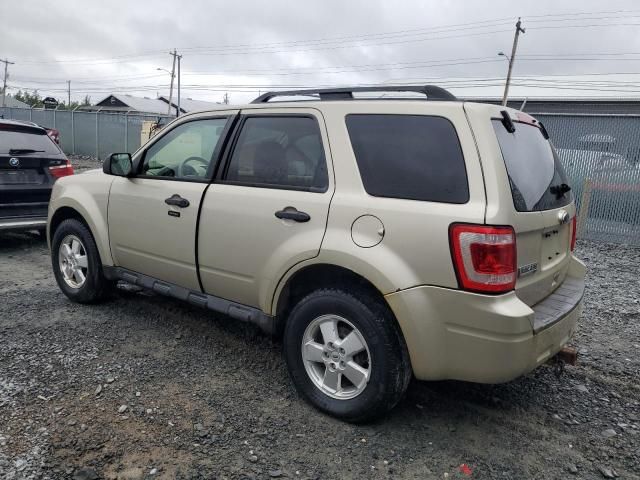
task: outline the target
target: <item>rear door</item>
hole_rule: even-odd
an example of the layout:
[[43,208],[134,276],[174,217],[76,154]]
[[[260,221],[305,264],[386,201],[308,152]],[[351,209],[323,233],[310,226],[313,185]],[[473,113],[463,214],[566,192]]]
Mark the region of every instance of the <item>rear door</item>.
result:
[[329,206],[333,189],[333,179],[323,119],[319,111],[309,108],[267,109],[244,110],[236,131],[234,140],[226,159],[226,166],[208,190],[203,201],[198,233],[198,255],[200,275],[205,292],[250,306],[269,309],[271,300],[267,294],[287,270],[297,263],[318,254],[326,227]]
[[[571,238],[574,218],[576,213],[571,189],[562,165],[543,127],[529,115],[516,111],[484,106],[477,110],[467,104],[466,109],[470,110],[474,131],[477,137],[488,136],[478,142],[484,145],[481,156],[487,187],[488,204],[486,220],[488,224],[500,224],[513,225],[516,235],[518,270],[516,293],[526,304],[533,305],[546,297],[562,283],[566,275],[571,255]],[[509,118],[504,117],[503,110]]]
[[[57,172],[67,174],[67,161],[59,147],[48,137],[45,130],[40,128],[11,122],[0,122],[0,219],[46,217],[52,186]],[[66,172],[58,172],[62,167]]]

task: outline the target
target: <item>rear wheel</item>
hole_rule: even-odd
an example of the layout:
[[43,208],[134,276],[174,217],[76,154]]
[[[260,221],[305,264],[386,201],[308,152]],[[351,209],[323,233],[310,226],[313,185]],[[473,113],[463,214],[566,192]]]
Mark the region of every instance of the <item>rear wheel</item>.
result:
[[366,421],[382,414],[394,407],[405,392],[411,377],[411,371],[405,342],[390,311],[380,300],[366,293],[355,295],[342,290],[322,289],[309,294],[294,307],[287,322],[284,335],[285,356],[290,375],[297,389],[308,401],[321,410],[348,421],[359,422]]
[[103,299],[107,294],[111,283],[103,275],[102,266],[95,241],[91,233],[83,223],[75,219],[67,219],[60,223],[53,236],[52,243],[52,265],[57,283],[65,295],[75,302],[84,303],[91,303]]

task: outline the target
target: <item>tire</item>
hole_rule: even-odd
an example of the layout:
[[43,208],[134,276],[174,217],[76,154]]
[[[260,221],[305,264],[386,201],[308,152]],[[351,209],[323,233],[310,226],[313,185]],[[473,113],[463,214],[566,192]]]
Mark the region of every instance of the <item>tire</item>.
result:
[[[104,276],[100,258],[94,238],[86,225],[76,219],[68,219],[61,222],[53,234],[52,242],[51,257],[54,274],[59,287],[66,296],[71,300],[78,303],[94,303],[103,299],[107,296],[112,285]],[[74,260],[70,259],[68,250],[61,253],[61,249],[65,249],[64,245],[78,252],[73,252]],[[82,271],[83,275],[76,274],[78,269]]]
[[[350,422],[358,423],[368,421],[380,416],[393,408],[405,393],[412,375],[407,347],[394,317],[386,305],[374,296],[363,292],[356,295],[341,289],[319,289],[303,298],[292,310],[286,323],[283,341],[285,358],[290,376],[297,390],[304,398],[321,411]],[[349,354],[361,350],[354,356]]]

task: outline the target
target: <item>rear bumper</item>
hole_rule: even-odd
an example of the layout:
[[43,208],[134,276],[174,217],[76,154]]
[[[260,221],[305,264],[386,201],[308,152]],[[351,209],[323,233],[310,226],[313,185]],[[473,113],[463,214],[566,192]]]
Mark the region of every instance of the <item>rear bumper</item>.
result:
[[452,379],[485,383],[500,383],[514,379],[532,370],[558,352],[572,337],[582,310],[582,296],[584,289],[584,264],[572,257],[567,278],[556,292],[532,308],[520,300],[514,292],[498,296],[491,296],[429,286],[417,287],[387,295],[386,298],[401,326],[408,347],[415,376],[422,380]]
[[0,219],[0,231],[11,231],[43,229],[46,228],[47,220],[46,215],[41,217],[19,218]]

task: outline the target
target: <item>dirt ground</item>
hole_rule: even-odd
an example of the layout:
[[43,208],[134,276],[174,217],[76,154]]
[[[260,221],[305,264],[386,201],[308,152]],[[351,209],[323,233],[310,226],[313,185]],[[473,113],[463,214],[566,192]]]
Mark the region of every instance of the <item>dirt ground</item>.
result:
[[568,368],[559,380],[547,365],[509,384],[490,386],[456,382],[412,383],[405,399],[388,416],[370,425],[349,425],[319,413],[297,396],[288,378],[281,354],[281,345],[246,326],[171,299],[123,289],[110,301],[92,307],[68,302],[54,282],[46,243],[35,234],[0,234],[0,479],[136,479],[147,478],[240,479],[487,478],[493,479],[640,478],[640,248],[579,242],[578,254],[589,266],[584,316],[575,342],[581,353],[578,366]]

